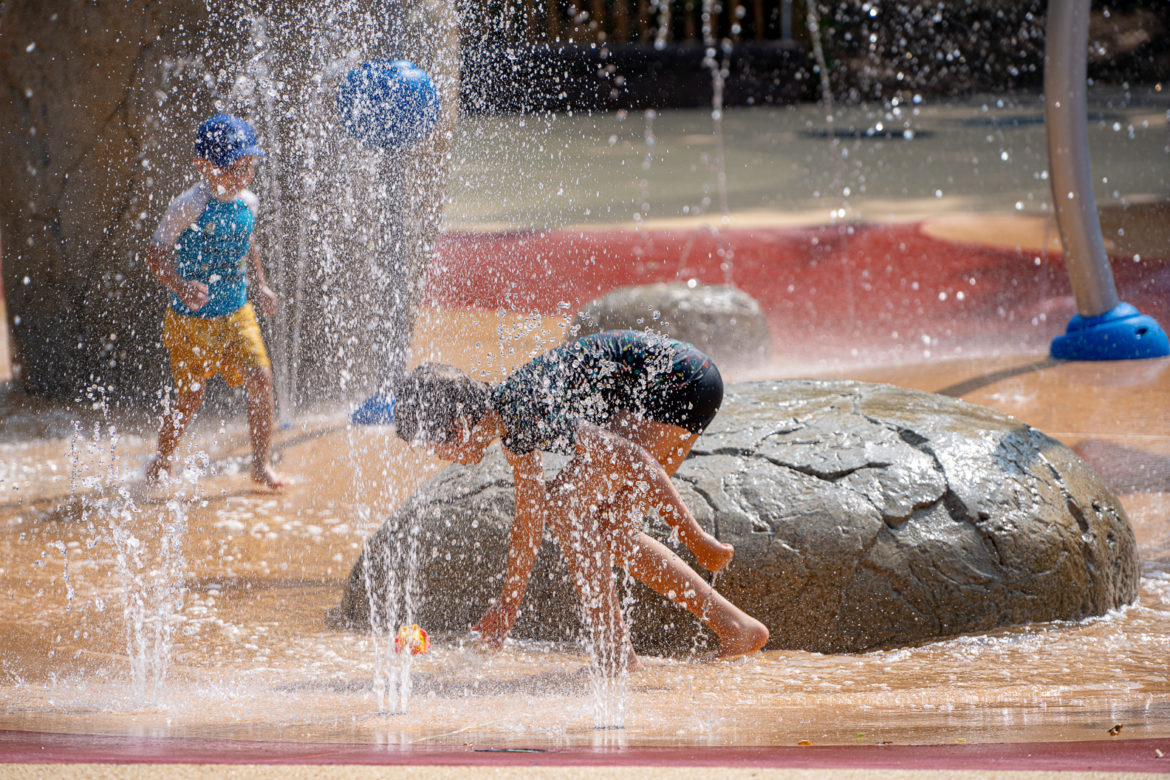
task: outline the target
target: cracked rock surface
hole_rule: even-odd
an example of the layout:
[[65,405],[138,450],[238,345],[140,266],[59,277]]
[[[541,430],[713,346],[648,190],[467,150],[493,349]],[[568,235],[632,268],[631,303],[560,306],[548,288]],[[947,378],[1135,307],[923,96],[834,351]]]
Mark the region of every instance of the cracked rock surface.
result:
[[[901,645],[1023,622],[1080,619],[1133,602],[1139,583],[1134,535],[1119,501],[1091,469],[1063,444],[1001,412],[941,396],[887,386],[852,382],[789,380],[730,385],[722,410],[673,479],[702,526],[736,547],[735,559],[714,583],[729,599],[767,624],[773,634],[768,647],[844,653]],[[387,593],[387,580],[400,579],[409,552],[420,562],[412,591],[415,620],[432,631],[465,631],[485,610],[500,587],[513,505],[510,470],[497,446],[477,467],[450,466],[422,487],[374,535],[352,571],[343,597],[342,614],[355,625],[369,625],[371,593]],[[582,630],[576,596],[551,536],[547,532],[514,636],[551,640],[577,637]],[[635,647],[677,653],[709,647],[714,639],[692,616],[622,575]],[[645,521],[650,534],[669,541],[666,527],[653,515]],[[402,605],[374,598],[375,614],[395,613]],[[673,547],[694,566],[688,552],[676,543]]]

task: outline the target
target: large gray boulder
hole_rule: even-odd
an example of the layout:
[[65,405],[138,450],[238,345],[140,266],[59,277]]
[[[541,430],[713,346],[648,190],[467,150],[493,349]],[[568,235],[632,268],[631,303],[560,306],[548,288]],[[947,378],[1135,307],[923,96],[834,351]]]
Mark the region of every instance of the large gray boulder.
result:
[[[1061,443],[1001,412],[938,395],[864,383],[793,380],[731,385],[722,411],[674,478],[681,494],[703,526],[737,547],[734,561],[715,581],[719,591],[770,626],[770,647],[849,653],[1029,622],[1078,619],[1131,603],[1139,588],[1135,538],[1118,499],[1079,457]],[[499,588],[513,503],[510,472],[498,449],[476,467],[451,466],[426,484],[373,535],[349,577],[341,612],[350,623],[368,626],[372,594],[387,593],[387,581],[405,574],[390,563],[414,556],[420,561],[411,590],[417,620],[431,631],[464,631],[482,613]],[[546,535],[515,636],[546,639],[573,638],[581,629],[576,599],[553,541]],[[633,582],[629,612],[636,647],[680,651],[707,646],[711,639],[693,617]],[[372,601],[378,614],[399,608],[379,594]],[[651,533],[665,540],[670,536],[657,518],[647,519]]]

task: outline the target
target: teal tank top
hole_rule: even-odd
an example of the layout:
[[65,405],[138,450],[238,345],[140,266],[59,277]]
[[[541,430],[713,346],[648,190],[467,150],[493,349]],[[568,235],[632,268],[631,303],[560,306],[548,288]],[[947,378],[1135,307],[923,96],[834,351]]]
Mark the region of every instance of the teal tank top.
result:
[[247,255],[256,218],[241,198],[227,203],[212,198],[199,218],[179,236],[175,246],[177,273],[185,279],[208,284],[209,303],[193,312],[175,295],[171,293],[171,309],[180,314],[205,318],[215,318],[233,313],[247,303],[246,276]]

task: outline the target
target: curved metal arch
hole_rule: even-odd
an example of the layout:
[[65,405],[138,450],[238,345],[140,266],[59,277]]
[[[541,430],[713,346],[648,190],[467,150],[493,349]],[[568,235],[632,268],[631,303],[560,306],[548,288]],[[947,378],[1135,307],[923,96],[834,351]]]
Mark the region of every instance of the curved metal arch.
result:
[[1063,359],[1096,360],[1170,356],[1170,343],[1158,324],[1128,304],[1120,302],[1104,244],[1092,184],[1087,126],[1087,59],[1090,0],[1049,0],[1045,52],[1045,120],[1052,194],[1067,267],[1078,313],[1070,322],[1066,334],[1052,341],[1052,356]]

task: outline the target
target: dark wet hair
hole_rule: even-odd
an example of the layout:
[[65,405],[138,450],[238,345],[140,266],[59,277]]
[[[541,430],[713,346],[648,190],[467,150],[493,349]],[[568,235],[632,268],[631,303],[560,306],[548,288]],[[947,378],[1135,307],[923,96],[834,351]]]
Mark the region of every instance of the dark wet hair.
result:
[[476,380],[461,370],[445,364],[423,363],[413,370],[404,380],[396,393],[395,408],[395,424],[397,436],[407,441],[448,442],[455,435],[453,422],[461,416],[468,416],[473,427],[491,407],[491,388],[486,383]]

